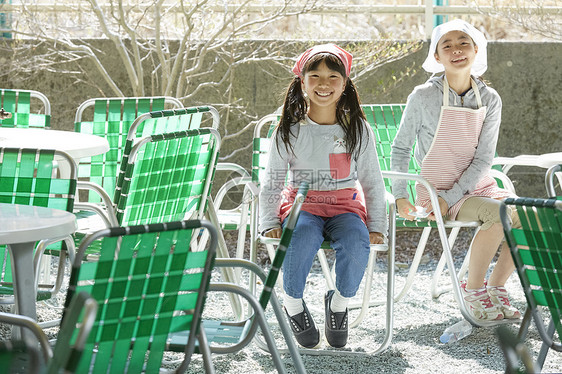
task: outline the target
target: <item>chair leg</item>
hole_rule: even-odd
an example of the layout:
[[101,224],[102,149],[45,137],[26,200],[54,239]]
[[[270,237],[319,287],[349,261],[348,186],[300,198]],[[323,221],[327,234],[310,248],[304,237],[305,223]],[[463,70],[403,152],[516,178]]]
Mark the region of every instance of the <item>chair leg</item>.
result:
[[[217,258],[229,258],[228,248],[221,230],[217,230],[218,234]],[[243,309],[241,301],[237,295],[229,293],[228,296],[234,313],[237,318],[242,319],[243,317]],[[234,270],[229,268],[221,268],[220,270],[225,281],[240,285],[240,280]],[[210,222],[213,223],[216,227],[220,227],[219,222],[214,205],[211,198],[207,198],[208,208],[206,213]],[[205,230],[204,235],[208,235]]]
[[528,329],[532,320],[532,314],[531,310],[528,306],[525,312],[520,326],[519,331],[517,336],[518,340],[523,341],[526,339],[526,334],[527,336]]
[[[450,287],[446,287],[438,288],[438,282],[440,277],[444,269],[446,260],[444,251],[441,256],[437,266],[434,272],[432,277],[431,290],[431,294],[433,298],[438,298],[442,294],[452,289]],[[460,230],[460,227],[452,228],[447,240],[450,249],[452,248]],[[449,269],[449,271],[455,271],[455,269]]]
[[335,289],[334,277],[327,260],[326,254],[324,249],[320,248],[317,253],[317,255],[319,262],[320,262],[322,271],[326,282],[326,286],[328,290]]
[[212,360],[212,355],[208,343],[205,332],[202,327],[198,335],[199,345],[202,355],[204,364],[205,372],[208,374],[214,374],[215,372],[214,366]]
[[[286,373],[285,365],[281,359],[280,352],[277,347],[271,331],[267,323],[264,310],[254,295],[249,292],[248,290],[234,284],[220,282],[222,283],[211,283],[209,289],[211,291],[215,291],[232,293],[236,293],[247,300],[254,312],[254,317],[257,320],[252,323],[253,325],[257,321],[267,345],[270,354],[276,367],[278,372],[282,374]],[[252,326],[247,332],[247,334],[241,341],[242,345],[236,344],[236,346],[242,348],[253,338],[257,339],[257,335],[250,336],[256,328]],[[220,349],[223,347],[214,347],[212,351],[219,353],[224,353],[233,352],[233,347],[229,347],[226,349]],[[272,300],[274,295],[273,293],[271,298]]]
[[431,227],[427,227],[423,229],[422,234],[419,241],[414,258],[410,267],[409,272],[404,285],[401,291],[394,297],[394,301],[397,302],[402,299],[410,289],[413,283],[414,277],[416,273],[428,239],[431,232]]
[[[543,340],[536,363],[539,369],[542,369],[545,360],[549,349],[549,345],[544,341]],[[551,339],[553,336],[555,331],[555,327],[554,320],[551,319],[547,329],[547,334]]]

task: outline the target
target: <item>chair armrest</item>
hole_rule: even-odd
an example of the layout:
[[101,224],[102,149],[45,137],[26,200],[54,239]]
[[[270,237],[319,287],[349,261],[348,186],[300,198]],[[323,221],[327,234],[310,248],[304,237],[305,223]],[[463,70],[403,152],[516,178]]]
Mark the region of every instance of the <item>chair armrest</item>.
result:
[[[245,187],[244,191],[244,195],[246,195],[248,190],[249,184],[253,184],[251,180],[251,177],[247,176],[240,176],[242,177],[237,177],[229,180],[220,188],[215,196],[214,200],[216,209],[219,210],[222,203],[228,192],[232,189],[238,186],[244,185]],[[239,205],[236,208],[230,209],[233,210],[239,209],[242,204],[243,204],[245,199],[243,198]],[[255,194],[256,188],[249,188],[249,193]]]
[[411,180],[415,181],[423,185],[427,190],[429,194],[431,203],[437,224],[438,225],[443,227],[444,221],[440,209],[435,209],[435,207],[439,207],[438,195],[435,189],[426,179],[421,176],[417,174],[408,173],[391,171],[382,171],[383,178],[385,178]]
[[48,339],[46,335],[37,323],[37,322],[29,317],[15,314],[9,313],[0,312],[0,323],[4,323],[18,326],[23,327],[29,330],[35,337],[39,343],[41,347],[43,358],[45,362],[49,362],[50,358],[54,355]]
[[513,193],[515,193],[515,188],[512,182],[508,176],[503,172],[499,171],[500,170],[491,169],[490,174],[492,177],[501,181],[506,189]]
[[554,176],[562,170],[562,165],[558,164],[553,166],[548,169],[545,175],[545,184],[548,197],[552,198],[556,196],[555,186],[554,181]]
[[75,202],[74,207],[78,209],[92,211],[99,215],[103,220],[107,227],[119,226],[112,200],[104,189],[96,183],[84,181],[77,181],[77,191],[83,189],[92,191],[98,194],[101,200],[103,205],[81,202]]

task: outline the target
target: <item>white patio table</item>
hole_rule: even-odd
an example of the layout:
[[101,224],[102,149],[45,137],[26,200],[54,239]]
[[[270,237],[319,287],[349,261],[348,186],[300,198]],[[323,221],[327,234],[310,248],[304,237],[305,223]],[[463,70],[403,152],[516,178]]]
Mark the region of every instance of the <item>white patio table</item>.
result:
[[36,320],[36,298],[35,279],[33,262],[35,243],[44,239],[61,239],[75,232],[76,228],[76,218],[72,213],[61,210],[49,208],[15,204],[0,203],[0,244],[6,244],[10,253],[16,309],[17,313]]

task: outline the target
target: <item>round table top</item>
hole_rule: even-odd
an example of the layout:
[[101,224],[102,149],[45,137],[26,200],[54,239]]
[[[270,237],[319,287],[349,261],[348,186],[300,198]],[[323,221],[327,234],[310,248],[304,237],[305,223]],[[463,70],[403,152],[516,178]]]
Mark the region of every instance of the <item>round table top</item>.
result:
[[33,242],[45,239],[54,239],[66,236],[75,232],[77,227],[75,215],[63,210],[48,208],[31,206],[25,205],[0,203],[0,244],[11,244]]
[[107,152],[110,148],[107,139],[99,136],[69,131],[65,131],[48,129],[26,128],[0,128],[0,147],[28,148],[52,149],[67,152],[74,160],[79,160],[80,158],[89,157]]

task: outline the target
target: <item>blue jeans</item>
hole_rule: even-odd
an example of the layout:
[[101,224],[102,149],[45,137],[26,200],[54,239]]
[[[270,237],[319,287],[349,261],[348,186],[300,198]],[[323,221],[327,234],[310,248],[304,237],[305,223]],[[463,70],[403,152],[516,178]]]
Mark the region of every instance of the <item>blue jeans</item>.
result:
[[368,260],[370,250],[369,233],[365,224],[357,214],[353,213],[340,214],[330,218],[316,216],[305,211],[301,212],[283,263],[283,284],[286,294],[295,298],[302,298],[307,278],[315,256],[325,238],[330,241],[331,247],[335,250],[336,258],[335,272],[336,276],[336,287],[343,297],[353,297],[356,293],[364,274]]

